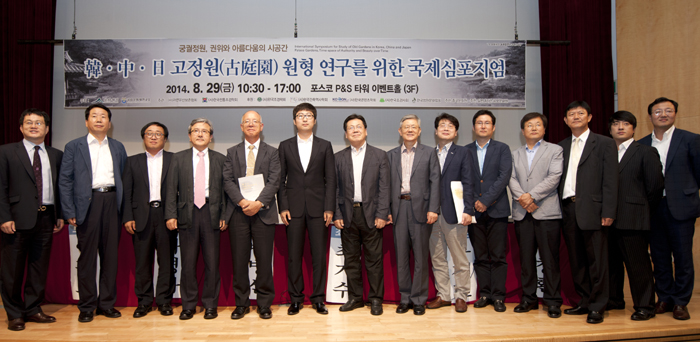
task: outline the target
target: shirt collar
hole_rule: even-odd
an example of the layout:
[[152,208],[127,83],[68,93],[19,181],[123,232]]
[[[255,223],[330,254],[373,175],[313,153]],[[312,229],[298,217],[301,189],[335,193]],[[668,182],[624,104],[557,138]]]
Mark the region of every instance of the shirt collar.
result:
[[87,136],[87,140],[88,144],[90,144],[94,142],[98,142],[100,144],[101,144],[107,141],[108,137],[106,135],[105,138],[104,137],[103,141],[99,142],[96,137],[94,136],[90,133],[89,132]]
[[259,151],[260,139],[258,139],[255,143],[251,144],[246,140],[244,138],[245,145],[245,149],[248,150],[250,145],[254,146],[254,149],[258,149]]
[[[578,137],[584,144],[586,142],[590,134],[590,129],[588,129]],[[576,139],[576,137],[572,135],[572,139]]]
[[164,149],[160,149],[159,152],[156,153],[156,155],[152,155],[147,151],[145,151],[147,158],[157,158],[162,157]]
[[365,141],[362,146],[358,149],[355,149],[355,147],[351,145],[351,151],[354,153],[358,153],[362,152],[365,148],[367,144],[366,141]]
[[631,138],[620,144],[620,149],[619,147],[618,151],[621,151],[624,146],[624,150],[627,150],[631,144],[634,140],[634,138]]
[[[192,147],[193,152],[193,156],[197,156],[200,151],[199,151],[194,147]],[[201,152],[204,152],[204,156],[207,156],[208,152],[208,147],[206,148]]]
[[405,144],[402,144],[401,147],[401,152],[403,153],[407,151],[410,152],[415,152],[417,144],[418,143],[414,144],[410,150],[407,149]]
[[542,139],[539,141],[534,145],[532,150],[531,151],[526,143],[525,145],[526,151],[530,152],[534,151],[541,145]]
[[41,143],[37,145],[32,142],[25,139],[23,139],[23,143],[25,147],[28,151],[34,149],[35,146],[40,146],[40,149],[46,151],[44,142]]
[[440,153],[443,151],[449,151],[453,143],[452,141],[443,146],[442,151],[439,147],[439,146],[440,145],[436,146],[436,150],[439,154]]
[[313,133],[307,140],[303,140],[298,134],[297,136],[297,140],[298,144],[306,144],[312,142],[313,138]]
[[654,132],[652,129],[652,139],[662,142],[666,141],[670,136],[672,136],[673,131],[675,131],[675,125],[671,125],[673,126],[667,130],[663,135],[662,140],[657,139]]
[[477,150],[483,150],[487,149],[490,143],[491,139],[489,139],[489,141],[485,144],[483,148],[479,146],[478,141],[476,141],[474,142],[477,148]]

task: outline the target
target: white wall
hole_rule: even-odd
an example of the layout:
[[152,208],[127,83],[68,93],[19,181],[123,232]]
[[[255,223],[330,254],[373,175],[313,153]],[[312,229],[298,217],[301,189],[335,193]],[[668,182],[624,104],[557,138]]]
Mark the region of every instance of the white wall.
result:
[[[295,7],[293,0],[263,0],[255,1],[233,0],[203,0],[195,1],[175,0],[57,0],[55,39],[70,39],[73,29],[73,6],[76,1],[77,39],[254,37],[275,38],[293,36]],[[410,39],[514,39],[515,0],[435,0],[431,1],[411,0],[396,1],[382,0],[297,0],[298,37],[405,38]],[[139,131],[149,121],[161,121],[170,129],[170,143],[165,147],[174,152],[189,147],[186,131],[188,123],[196,117],[208,117],[215,125],[215,142],[212,148],[223,153],[229,147],[241,141],[240,118],[245,111],[252,109],[260,112],[265,123],[264,140],[273,146],[293,135],[291,108],[236,108],[113,109],[111,137],[123,142],[130,156],[143,150]],[[398,145],[399,139],[397,131],[399,119],[407,113],[417,114],[423,121],[422,143],[435,147],[433,124],[434,117],[441,112],[448,112],[458,117],[462,126],[458,143],[463,145],[472,141],[471,118],[477,109],[406,109],[330,108],[320,107],[316,135],[332,142],[336,151],[346,146],[343,136],[342,123],[346,116],[353,113],[363,114],[368,122],[369,143],[387,150]],[[542,112],[542,90],[539,46],[528,46],[526,50],[527,69],[526,110],[506,109],[493,110],[497,117],[495,139],[508,143],[513,150],[525,142],[520,135],[519,122],[524,113],[535,111]],[[63,49],[60,45],[55,48],[53,104],[53,145],[61,149],[69,141],[86,133],[83,110],[63,108]],[[538,0],[519,0],[517,5],[519,39],[539,39]]]

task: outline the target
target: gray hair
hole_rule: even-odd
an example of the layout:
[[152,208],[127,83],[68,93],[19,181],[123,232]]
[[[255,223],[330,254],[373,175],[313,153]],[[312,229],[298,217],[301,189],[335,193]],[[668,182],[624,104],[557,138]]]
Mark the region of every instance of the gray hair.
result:
[[210,126],[210,135],[214,136],[213,127],[211,121],[205,118],[198,118],[193,120],[192,121],[188,127],[188,134],[191,134],[192,128],[195,124],[200,123],[204,123]]
[[244,113],[244,114],[241,118],[241,124],[245,123],[244,122],[245,113],[246,115],[249,112],[253,112],[257,114],[260,120],[258,122],[262,124],[263,122],[261,114],[256,111],[252,111],[252,110]]
[[419,128],[421,124],[421,122],[417,115],[413,114],[409,114],[407,115],[406,115],[401,118],[399,128],[401,128],[404,121],[412,119],[417,121]]

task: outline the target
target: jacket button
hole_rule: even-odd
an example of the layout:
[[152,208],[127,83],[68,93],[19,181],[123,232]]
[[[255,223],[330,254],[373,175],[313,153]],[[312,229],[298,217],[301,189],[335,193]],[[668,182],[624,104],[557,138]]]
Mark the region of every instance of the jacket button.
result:
[[479,196],[482,196],[482,193],[479,193]]
[[483,183],[483,179],[479,181],[481,182],[482,183]]

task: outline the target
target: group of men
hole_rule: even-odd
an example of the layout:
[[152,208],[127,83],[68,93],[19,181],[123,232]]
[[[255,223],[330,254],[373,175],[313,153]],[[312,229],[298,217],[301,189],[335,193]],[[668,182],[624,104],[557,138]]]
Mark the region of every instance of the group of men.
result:
[[[312,256],[313,280],[310,298],[314,311],[325,315],[326,253],[330,223],[341,231],[349,300],[339,308],[344,312],[364,307],[361,258],[368,273],[370,314],[381,315],[384,292],[383,227],[393,223],[400,302],[395,312],[422,315],[428,309],[452,306],[447,252],[453,259],[455,311],[467,312],[471,270],[467,252],[467,236],[474,250],[474,268],[479,289],[475,309],[492,305],[497,312],[505,311],[507,265],[507,222],[512,210],[521,261],[523,293],[515,313],[538,309],[536,255],[539,250],[544,276],[544,301],[550,318],[561,317],[559,246],[562,235],[567,246],[575,289],[582,299],[564,314],[587,315],[587,323],[603,323],[603,310],[624,309],[624,267],[628,273],[635,311],[632,320],[646,320],[671,310],[675,319],[689,319],[687,306],[693,289],[692,239],[695,220],[700,214],[700,136],[674,127],[678,103],[661,97],[648,106],[654,132],[637,143],[633,138],[637,118],[627,111],[616,112],[609,120],[610,138],[590,132],[591,109],[584,100],[570,103],[563,119],[573,134],[557,145],[543,140],[549,119],[540,113],[529,113],[519,122],[526,144],[512,153],[507,145],[494,139],[496,117],[488,110],[479,110],[472,119],[475,142],[457,146],[459,120],[446,112],[434,119],[436,149],[419,143],[422,125],[417,115],[405,115],[398,126],[402,144],[387,152],[367,144],[367,122],[362,115],[352,114],[342,123],[349,146],[334,155],[330,142],[314,136],[317,109],[309,103],[298,104],[292,112],[297,135],[280,143],[278,150],[260,140],[264,125],[260,113],[247,111],[240,120],[244,141],[228,149],[226,156],[208,148],[214,135],[212,122],[203,118],[193,120],[187,129],[192,148],[173,154],[164,150],[169,130],[160,122],[147,123],[140,132],[146,152],[128,157],[122,144],[106,135],[111,126],[111,109],[95,103],[84,110],[88,134],[68,143],[62,152],[43,144],[51,119],[39,109],[28,109],[19,117],[23,141],[0,147],[1,292],[10,330],[24,330],[25,322],[54,323],[55,318],[41,312],[53,233],[62,229],[64,218],[75,227],[78,239],[79,322],[91,322],[96,314],[114,318],[122,316],[114,307],[116,296],[117,254],[122,222],[133,240],[136,264],[134,287],[139,302],[133,317],[145,317],[153,308],[153,298],[161,315],[173,315],[177,234],[180,240],[182,320],[192,319],[198,302],[197,259],[201,250],[205,265],[201,296],[205,319],[216,318],[220,288],[219,261],[219,234],[229,228],[236,307],[230,318],[240,319],[250,312],[248,265],[252,248],[257,264],[255,287],[258,316],[269,320],[275,292],[272,271],[273,243],[278,216],[287,227],[289,315],[299,314],[305,300],[302,257],[307,233]],[[428,303],[429,269],[432,262],[437,297]],[[158,262],[157,285],[153,290],[153,256]],[[511,189],[512,207],[508,198],[506,187]],[[650,239],[653,271],[648,252]]]

